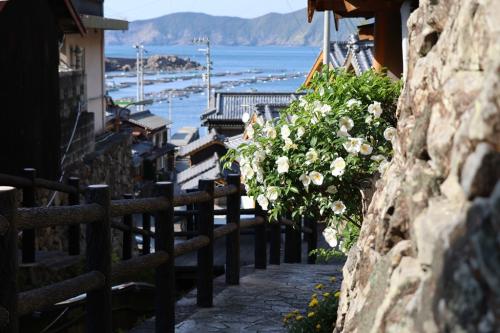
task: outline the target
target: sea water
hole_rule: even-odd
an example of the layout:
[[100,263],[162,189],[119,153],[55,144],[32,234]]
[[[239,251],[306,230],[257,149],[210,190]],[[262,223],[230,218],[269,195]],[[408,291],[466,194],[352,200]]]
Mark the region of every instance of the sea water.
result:
[[[306,73],[311,69],[319,52],[319,48],[313,47],[246,46],[219,46],[215,45],[211,47],[212,63],[212,73],[243,72],[243,74],[212,77],[212,83],[216,84],[222,81],[231,81],[279,74]],[[173,126],[172,124],[172,133],[185,126],[200,127],[200,115],[207,110],[207,98],[205,93],[190,94],[189,97],[173,97],[171,106]],[[223,91],[295,92],[305,80],[304,74],[296,78],[272,81],[257,82],[244,85],[226,86]],[[203,65],[207,65],[204,52],[200,50],[204,46],[194,45],[172,46],[149,46],[144,46],[148,52],[146,55],[174,55],[196,61]],[[166,89],[182,88],[192,85],[203,85],[204,83],[201,78],[192,78],[194,79],[148,85],[144,86],[145,94],[159,92]],[[106,57],[136,58],[135,49],[130,46],[106,46]],[[146,107],[154,113],[168,119],[169,115],[169,104],[165,101],[158,101]],[[132,85],[128,87],[110,92],[110,96],[116,99],[130,98],[134,99],[136,95],[136,86]],[[135,83],[136,77],[114,77],[109,80],[116,83],[125,82]],[[145,80],[168,76],[167,74],[145,75]],[[198,74],[201,72],[182,72],[175,75]],[[206,131],[202,129],[202,134]]]

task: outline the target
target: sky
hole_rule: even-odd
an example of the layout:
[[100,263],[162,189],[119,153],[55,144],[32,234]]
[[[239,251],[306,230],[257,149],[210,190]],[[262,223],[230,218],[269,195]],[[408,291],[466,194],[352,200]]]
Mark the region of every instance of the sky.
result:
[[105,0],[104,4],[105,16],[112,18],[125,19],[131,21],[135,20],[152,18],[172,13],[189,11],[194,12],[200,12],[213,15],[237,16],[247,18],[254,18],[271,12],[286,13],[307,7],[307,0]]

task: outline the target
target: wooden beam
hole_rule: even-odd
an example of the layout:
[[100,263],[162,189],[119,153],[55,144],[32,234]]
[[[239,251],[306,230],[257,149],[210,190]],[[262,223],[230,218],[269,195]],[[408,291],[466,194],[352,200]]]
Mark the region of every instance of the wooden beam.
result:
[[316,72],[320,72],[323,65],[323,51],[320,51],[320,52],[312,68],[308,74],[308,75],[304,83],[305,86],[308,87],[310,86],[311,81],[313,77]]
[[398,9],[403,1],[401,0],[308,0],[308,19],[311,23],[314,11],[324,11],[329,10],[343,17],[373,17],[375,12]]

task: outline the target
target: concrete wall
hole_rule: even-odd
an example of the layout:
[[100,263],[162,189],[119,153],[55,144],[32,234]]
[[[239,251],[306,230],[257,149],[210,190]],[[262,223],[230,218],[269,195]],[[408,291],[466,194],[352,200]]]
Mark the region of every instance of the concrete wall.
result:
[[104,96],[106,91],[104,79],[104,35],[102,30],[94,29],[87,29],[87,35],[83,37],[76,34],[66,35],[63,46],[61,49],[61,60],[72,67],[78,66],[74,50],[75,47],[79,47],[82,51],[82,68],[86,74],[87,97],[87,111],[94,113],[94,129],[96,134],[102,133],[105,125],[105,101]]

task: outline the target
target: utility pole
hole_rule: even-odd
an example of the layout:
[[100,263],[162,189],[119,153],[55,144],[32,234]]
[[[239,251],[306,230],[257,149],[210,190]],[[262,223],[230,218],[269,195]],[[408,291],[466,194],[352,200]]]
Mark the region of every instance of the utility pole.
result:
[[[146,52],[143,44],[137,44],[132,46],[136,49],[136,58],[137,56],[136,64],[137,86],[136,102],[144,101],[144,53]],[[138,104],[137,109],[139,111],[143,111],[145,107],[141,104]]]
[[324,13],[324,30],[323,51],[323,64],[327,66],[329,65],[330,44],[330,11],[325,10]]
[[207,71],[204,77],[207,83],[207,108],[208,110],[211,106],[210,102],[211,96],[211,58],[210,45],[210,41],[208,37],[205,37],[201,38],[195,38],[193,41],[194,44],[201,44],[206,45],[206,49],[199,49],[199,51],[201,51],[205,52],[207,66],[206,64]]

